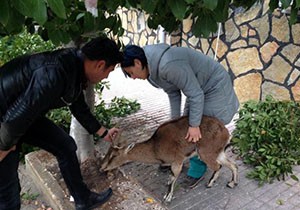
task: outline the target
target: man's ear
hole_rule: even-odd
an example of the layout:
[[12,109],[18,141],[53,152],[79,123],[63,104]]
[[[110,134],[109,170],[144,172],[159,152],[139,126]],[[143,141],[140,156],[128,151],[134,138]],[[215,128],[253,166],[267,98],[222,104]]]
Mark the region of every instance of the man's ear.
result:
[[96,63],[97,66],[96,66],[98,70],[105,70],[106,63],[105,60],[98,60]]
[[134,65],[138,67],[142,65],[140,60],[138,59],[134,59]]

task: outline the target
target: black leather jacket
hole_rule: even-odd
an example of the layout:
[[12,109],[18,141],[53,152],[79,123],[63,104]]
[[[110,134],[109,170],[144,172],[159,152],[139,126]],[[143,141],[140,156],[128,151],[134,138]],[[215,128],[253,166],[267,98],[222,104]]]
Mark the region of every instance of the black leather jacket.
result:
[[84,69],[83,64],[83,59],[80,51],[75,49],[64,49],[51,52],[46,52],[29,56],[23,56],[15,59],[0,67],[0,119],[1,123],[0,132],[0,150],[7,150],[17,143],[19,139],[23,136],[32,123],[39,117],[45,115],[51,109],[65,106],[69,106],[72,113],[87,131],[92,134],[96,132],[101,126],[91,112],[85,101],[82,88],[85,83]]

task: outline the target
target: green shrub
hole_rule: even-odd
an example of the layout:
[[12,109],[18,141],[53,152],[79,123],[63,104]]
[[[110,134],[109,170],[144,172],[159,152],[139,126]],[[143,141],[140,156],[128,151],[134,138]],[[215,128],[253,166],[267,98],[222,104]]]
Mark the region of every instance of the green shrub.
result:
[[[113,126],[112,122],[112,118],[115,117],[124,117],[139,110],[140,109],[140,105],[137,101],[133,100],[125,99],[127,98],[121,97],[122,98],[115,97],[111,102],[109,105],[105,104],[104,100],[101,100],[99,104],[95,106],[95,113],[96,118],[100,121],[102,125],[108,128],[110,128]],[[61,127],[67,132],[69,132],[70,128],[71,119],[71,115],[70,111],[68,107],[63,107],[58,109],[52,110],[47,113],[47,117],[57,124],[57,125]]]
[[50,119],[57,125],[67,132],[68,133],[70,129],[71,118],[71,114],[69,108],[67,107],[63,107],[61,108],[52,110],[48,112],[46,116]]
[[[135,100],[130,100],[123,97],[117,97],[113,98],[109,104],[106,104],[102,97],[102,92],[104,88],[110,89],[109,83],[106,81],[98,83],[95,87],[95,93],[98,94],[99,103],[95,105],[94,109],[94,113],[96,117],[101,123],[105,127],[109,128],[113,127],[112,120],[113,117],[124,117],[130,114],[134,113],[140,109],[140,104]],[[71,115],[70,111],[68,107],[63,107],[58,109],[52,110],[47,113],[47,117],[53,121],[67,132],[69,132],[70,128],[71,119]]]
[[113,126],[111,120],[114,117],[124,117],[130,114],[134,113],[140,109],[140,104],[135,100],[130,100],[123,97],[116,97],[112,99],[110,104],[106,107],[103,100],[101,103],[95,106],[95,113],[98,120],[102,122],[103,125],[107,127],[111,127]]
[[11,36],[7,36],[0,39],[0,66],[1,66],[12,59],[25,54],[30,54],[39,52],[52,50],[56,48],[55,47],[50,41],[45,42],[38,34],[31,34],[24,30],[23,32],[17,35]]
[[239,118],[236,124],[236,129],[233,134],[233,144],[245,163],[253,166],[253,170],[248,175],[248,177],[258,180],[260,184],[273,182],[276,179],[284,179],[286,175],[291,174],[294,179],[298,180],[296,176],[293,175],[292,169],[293,165],[300,163],[300,111],[298,103],[290,101],[276,101],[270,96],[268,96],[265,101],[258,102],[252,101],[246,102],[239,112]]

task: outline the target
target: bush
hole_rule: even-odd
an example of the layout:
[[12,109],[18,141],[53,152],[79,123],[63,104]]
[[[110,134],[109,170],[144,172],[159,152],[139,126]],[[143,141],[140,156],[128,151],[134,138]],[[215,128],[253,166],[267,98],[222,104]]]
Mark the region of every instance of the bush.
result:
[[38,34],[31,34],[24,30],[23,32],[17,35],[11,36],[7,36],[0,39],[0,66],[14,58],[15,58],[21,55],[35,53],[39,52],[52,50],[56,48],[55,47],[50,41],[45,42]]
[[[104,88],[110,89],[109,83],[106,81],[98,83],[95,87],[95,94],[97,94],[99,99],[99,104],[95,105],[94,112],[96,118],[100,121],[102,125],[108,128],[113,127],[112,120],[113,117],[124,117],[130,114],[134,113],[140,109],[140,104],[135,100],[130,100],[123,97],[117,97],[113,98],[109,104],[106,104],[102,97],[102,92]],[[70,128],[71,118],[71,113],[68,107],[63,107],[58,109],[52,110],[47,113],[47,117],[53,121],[67,132],[69,132]]]
[[[140,104],[136,101],[127,99],[123,97],[120,98],[116,97],[112,99],[111,103],[107,105],[105,104],[104,100],[101,100],[99,104],[95,106],[95,114],[96,118],[100,121],[102,125],[108,128],[110,128],[113,126],[112,122],[112,118],[115,117],[124,117],[139,110],[140,108]],[[63,107],[58,109],[52,110],[51,111],[47,113],[47,117],[57,124],[57,125],[61,127],[68,133],[70,129],[71,117],[71,113],[68,107]]]
[[275,179],[284,179],[286,175],[292,174],[292,178],[298,180],[296,176],[293,175],[292,169],[293,165],[300,163],[300,111],[298,103],[290,101],[276,101],[270,96],[268,96],[265,101],[258,102],[252,101],[246,102],[239,112],[239,118],[236,124],[236,129],[233,134],[233,144],[245,163],[254,167],[252,171],[248,174],[248,177],[258,180],[260,185],[266,182],[270,183]]

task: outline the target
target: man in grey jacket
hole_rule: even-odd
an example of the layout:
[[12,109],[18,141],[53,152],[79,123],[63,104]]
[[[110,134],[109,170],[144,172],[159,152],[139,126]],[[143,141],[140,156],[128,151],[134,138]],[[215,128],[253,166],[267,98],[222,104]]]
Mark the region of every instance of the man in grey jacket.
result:
[[[168,95],[170,103],[171,113],[172,118],[181,116],[181,94],[183,93],[186,97],[186,101],[183,115],[189,115],[189,128],[186,135],[186,140],[190,142],[196,142],[201,139],[201,132],[199,127],[203,114],[216,117],[225,124],[229,123],[238,109],[239,105],[238,99],[234,91],[231,79],[228,73],[223,66],[209,57],[193,49],[182,47],[171,47],[165,44],[158,44],[154,45],[149,45],[142,48],[135,45],[127,45],[124,51],[124,59],[121,64],[122,69],[126,75],[134,79],[146,79],[154,86],[158,88],[162,88]],[[199,181],[206,169],[204,163],[195,157],[190,159],[190,167],[187,175],[191,177],[189,185],[194,186]]]

